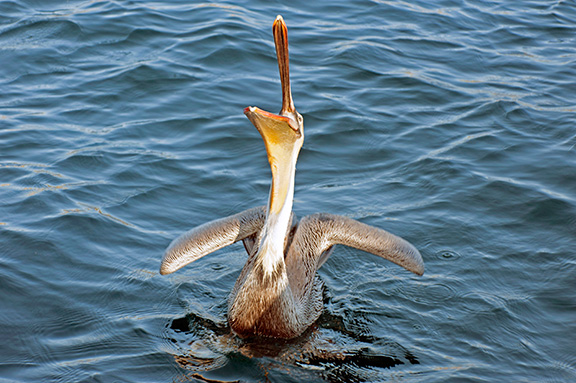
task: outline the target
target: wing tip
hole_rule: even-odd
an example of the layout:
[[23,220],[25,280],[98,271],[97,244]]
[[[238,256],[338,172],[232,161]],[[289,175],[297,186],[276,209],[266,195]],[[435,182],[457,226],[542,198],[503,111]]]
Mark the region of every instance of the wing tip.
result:
[[422,276],[425,272],[425,267],[423,259],[421,254],[414,246],[409,243],[408,243],[412,249],[412,256],[413,264],[408,270],[419,276]]
[[172,245],[166,251],[164,255],[158,272],[162,275],[167,275],[172,273],[176,271],[183,266],[176,262],[178,260],[177,256],[176,259],[171,251]]
[[413,273],[419,276],[422,276],[425,272],[425,267],[423,263],[418,265],[412,270],[411,270]]

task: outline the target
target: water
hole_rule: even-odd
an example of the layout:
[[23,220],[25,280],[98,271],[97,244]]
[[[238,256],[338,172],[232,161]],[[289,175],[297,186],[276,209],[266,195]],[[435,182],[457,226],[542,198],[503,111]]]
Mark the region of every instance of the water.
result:
[[[197,3],[189,1],[6,1],[0,2],[0,338],[0,382],[118,382],[243,381],[563,382],[576,381],[576,175],[576,7],[573,1],[438,1],[331,1],[329,6],[301,1],[290,7],[266,2]],[[305,120],[306,138],[298,166],[294,209],[299,216],[319,211],[346,215],[403,236],[421,250],[428,270],[419,278],[388,262],[353,249],[339,247],[318,274],[326,285],[324,313],[316,325],[297,341],[247,344],[230,335],[226,322],[226,298],[246,258],[241,243],[219,251],[167,277],[157,274],[162,252],[174,237],[196,225],[266,203],[270,175],[261,137],[241,112],[249,104],[277,112],[282,101],[270,27],[276,15],[283,14],[289,29],[294,99]]]

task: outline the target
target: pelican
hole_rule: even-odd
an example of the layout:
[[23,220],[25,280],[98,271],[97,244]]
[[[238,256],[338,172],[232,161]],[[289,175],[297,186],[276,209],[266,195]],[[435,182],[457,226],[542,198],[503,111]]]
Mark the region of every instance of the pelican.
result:
[[332,214],[318,213],[304,217],[298,222],[292,211],[296,162],[304,139],[303,118],[295,109],[290,87],[287,27],[282,17],[278,15],[273,24],[273,31],[282,89],[282,109],[278,115],[250,106],[243,111],[263,137],[272,175],[271,187],[267,205],[250,209],[231,216],[206,223],[187,232],[175,239],[165,251],[160,268],[161,275],[169,274],[210,253],[239,241],[243,242],[248,258],[228,299],[228,321],[232,331],[241,338],[264,337],[291,339],[298,336],[317,320],[323,308],[322,295],[323,285],[316,272],[331,254],[335,245],[342,244],[374,254],[390,261],[418,275],[424,274],[424,263],[418,250],[407,241],[384,230],[370,226],[349,218]]

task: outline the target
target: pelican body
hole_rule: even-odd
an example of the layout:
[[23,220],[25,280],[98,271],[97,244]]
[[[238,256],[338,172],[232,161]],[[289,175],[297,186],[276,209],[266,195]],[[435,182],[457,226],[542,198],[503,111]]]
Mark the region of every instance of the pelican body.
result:
[[272,25],[282,87],[282,109],[278,115],[253,107],[248,107],[243,111],[260,133],[264,141],[272,173],[272,182],[267,205],[250,209],[231,216],[206,223],[187,232],[173,241],[165,252],[160,269],[161,275],[169,274],[210,253],[242,240],[249,256],[228,299],[228,319],[231,329],[241,338],[260,336],[289,339],[298,336],[317,320],[322,310],[322,283],[318,278],[316,272],[331,254],[334,245],[340,244],[353,247],[376,255],[391,261],[418,275],[422,275],[424,271],[423,259],[417,249],[405,240],[385,231],[342,216],[320,213],[307,216],[298,221],[292,211],[296,162],[304,140],[303,118],[295,109],[290,87],[287,28],[282,17],[278,16]]

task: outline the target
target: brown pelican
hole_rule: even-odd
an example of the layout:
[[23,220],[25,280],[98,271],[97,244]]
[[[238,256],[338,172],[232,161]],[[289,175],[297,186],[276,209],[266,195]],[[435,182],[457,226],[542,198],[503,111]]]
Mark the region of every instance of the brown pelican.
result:
[[253,107],[248,107],[243,111],[260,133],[264,141],[272,173],[272,183],[267,206],[253,208],[231,216],[206,223],[187,232],[172,242],[164,254],[160,269],[162,275],[168,274],[214,251],[242,240],[249,257],[236,282],[228,301],[228,319],[231,329],[242,338],[257,336],[281,338],[292,338],[299,335],[317,320],[322,310],[322,284],[316,273],[332,252],[334,244],[343,244],[374,254],[391,261],[418,275],[422,275],[424,271],[423,261],[418,250],[405,240],[385,231],[342,216],[319,213],[307,216],[298,222],[292,212],[295,170],[298,155],[304,139],[303,122],[302,116],[296,111],[290,91],[287,28],[282,17],[278,15],[273,25],[273,30],[282,88],[282,109],[278,115]]

